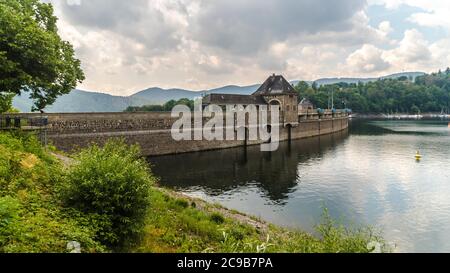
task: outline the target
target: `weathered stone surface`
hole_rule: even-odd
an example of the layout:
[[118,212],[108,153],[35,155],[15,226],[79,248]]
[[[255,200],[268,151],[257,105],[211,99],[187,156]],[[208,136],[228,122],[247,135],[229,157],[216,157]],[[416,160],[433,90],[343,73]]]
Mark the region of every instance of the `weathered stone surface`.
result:
[[[172,139],[171,132],[172,124],[179,118],[172,118],[170,113],[154,112],[150,113],[104,113],[44,114],[48,119],[47,135],[49,142],[64,151],[71,151],[75,149],[85,147],[92,143],[101,145],[111,138],[124,138],[128,144],[140,144],[143,155],[160,155],[219,149],[248,145],[262,144],[262,141],[205,141],[176,141]],[[331,113],[325,113],[320,120],[317,113],[307,114],[299,113],[298,123],[290,124],[281,128],[280,135],[281,140],[295,139],[304,138],[341,131],[348,128],[348,115],[339,113],[333,118]],[[15,117],[19,116],[25,119],[42,116],[42,114],[17,114],[8,116]]]

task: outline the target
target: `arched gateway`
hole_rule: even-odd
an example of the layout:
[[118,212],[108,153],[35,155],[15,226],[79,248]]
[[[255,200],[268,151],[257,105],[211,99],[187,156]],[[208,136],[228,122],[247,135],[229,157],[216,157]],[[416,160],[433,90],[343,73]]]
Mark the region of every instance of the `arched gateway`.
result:
[[271,76],[260,86],[256,92],[251,95],[218,94],[210,94],[203,99],[204,106],[212,104],[221,106],[234,105],[242,105],[246,106],[252,104],[257,106],[264,105],[270,106],[271,105],[280,105],[280,121],[283,126],[290,124],[292,126],[298,126],[298,94],[292,85],[281,75],[274,75]]

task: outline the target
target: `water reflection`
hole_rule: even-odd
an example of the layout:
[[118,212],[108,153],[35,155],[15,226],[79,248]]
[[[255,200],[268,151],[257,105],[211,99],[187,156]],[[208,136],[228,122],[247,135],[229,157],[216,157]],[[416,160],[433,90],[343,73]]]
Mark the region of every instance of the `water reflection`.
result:
[[396,120],[395,121],[389,120],[379,120],[375,121],[359,120],[353,120],[350,124],[351,135],[383,135],[387,134],[410,135],[450,135],[450,130],[447,129],[450,128],[450,124],[447,128],[443,125],[447,122],[436,120],[408,121]]
[[[323,207],[327,207],[331,216],[337,219],[343,219],[345,223],[373,225],[381,229],[387,241],[397,244],[397,251],[450,251],[450,167],[450,129],[447,122],[437,121],[352,121],[350,131],[281,144],[279,151],[271,153],[260,152],[259,146],[152,158],[154,172],[161,177],[161,184],[210,201],[260,217],[271,222],[312,232],[316,224],[320,222]],[[419,163],[413,158],[418,149],[423,156]]]
[[266,198],[277,204],[284,204],[293,190],[301,180],[298,170],[298,164],[303,163],[313,162],[322,158],[328,153],[336,149],[348,136],[349,131],[345,130],[334,134],[282,143],[276,152],[261,152],[259,146],[243,147],[207,152],[192,153],[174,156],[162,156],[149,159],[153,166],[153,171],[160,179],[160,184],[182,191],[201,191],[210,196],[224,195],[242,187],[257,187]]

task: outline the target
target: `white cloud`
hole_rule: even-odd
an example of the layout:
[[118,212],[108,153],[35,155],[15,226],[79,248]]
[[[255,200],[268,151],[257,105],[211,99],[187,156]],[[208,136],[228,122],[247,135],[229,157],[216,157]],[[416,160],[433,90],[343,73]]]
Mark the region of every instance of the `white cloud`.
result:
[[401,7],[401,5],[406,5],[419,8],[425,11],[412,14],[409,18],[409,20],[419,25],[423,26],[427,26],[436,27],[436,26],[443,27],[450,30],[450,1],[442,0],[369,0],[369,4],[381,4],[385,6],[389,9],[396,9]]
[[375,72],[384,71],[391,65],[382,58],[383,52],[381,49],[377,48],[373,45],[365,44],[363,47],[350,54],[347,60],[347,65],[355,71],[371,72]]
[[410,29],[405,31],[403,39],[395,44],[392,49],[380,49],[370,44],[366,44],[349,55],[346,61],[345,69],[361,76],[367,76],[375,73],[380,76],[387,73],[393,73],[403,71],[416,71],[433,72],[440,68],[444,68],[448,66],[450,62],[450,56],[448,50],[450,47],[450,38],[445,38],[433,43],[428,42],[418,30],[414,29]]
[[[417,30],[409,30],[402,41],[396,41],[389,38],[394,29],[388,20],[382,22],[376,27],[371,26],[364,1],[348,0],[337,3],[322,0],[318,1],[306,0],[260,1],[252,0],[239,2],[220,0],[216,1],[184,0],[80,0],[78,5],[68,5],[65,1],[47,0],[54,3],[61,35],[73,44],[82,63],[87,78],[79,88],[94,90],[120,95],[126,95],[151,86],[159,86],[164,88],[179,87],[199,90],[229,84],[252,84],[263,81],[270,73],[280,73],[291,79],[313,80],[321,77],[354,76],[390,73],[397,69],[436,70],[448,59],[448,42],[444,39],[434,43],[427,42]],[[422,24],[443,24],[437,13],[435,4],[430,4],[426,10],[434,19],[421,20]],[[396,9],[405,1],[399,0],[394,2],[378,0]],[[422,1],[411,1],[422,5]]]
[[432,59],[436,61],[436,65],[437,65],[442,68],[449,67],[450,65],[450,56],[449,52],[450,46],[450,38],[445,38],[447,39],[442,39],[434,43],[429,47],[431,52],[432,52]]
[[380,23],[378,29],[382,34],[384,36],[386,36],[390,34],[393,30],[393,29],[389,21],[384,21]]
[[405,64],[412,63],[417,64],[430,62],[431,58],[431,52],[429,49],[429,43],[424,38],[422,34],[418,30],[412,29],[405,31],[403,40],[399,43],[398,47],[392,50],[386,52],[386,59],[393,63],[398,63]]

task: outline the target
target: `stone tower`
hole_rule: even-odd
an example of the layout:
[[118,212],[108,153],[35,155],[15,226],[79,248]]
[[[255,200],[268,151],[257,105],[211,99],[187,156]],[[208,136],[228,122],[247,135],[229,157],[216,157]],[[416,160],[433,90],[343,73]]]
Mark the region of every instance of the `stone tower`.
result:
[[285,126],[298,126],[298,94],[292,85],[281,75],[276,75],[274,74],[267,79],[261,86],[252,96],[262,96],[268,105],[279,105],[280,109],[280,122]]

